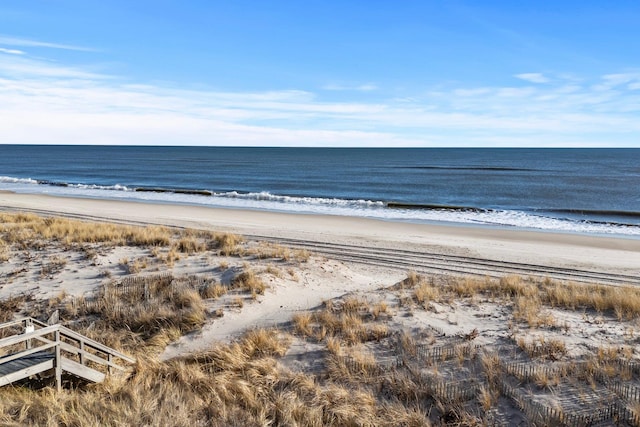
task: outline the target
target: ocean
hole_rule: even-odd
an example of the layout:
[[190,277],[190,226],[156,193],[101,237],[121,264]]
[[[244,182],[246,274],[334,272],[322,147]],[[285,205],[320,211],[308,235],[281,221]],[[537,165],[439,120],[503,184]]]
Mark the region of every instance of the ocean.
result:
[[0,145],[0,190],[65,196],[172,203],[311,214],[341,215],[423,223],[454,223],[484,226],[640,237],[640,149],[536,149],[450,148],[396,149],[353,148],[247,148],[225,147],[41,146]]

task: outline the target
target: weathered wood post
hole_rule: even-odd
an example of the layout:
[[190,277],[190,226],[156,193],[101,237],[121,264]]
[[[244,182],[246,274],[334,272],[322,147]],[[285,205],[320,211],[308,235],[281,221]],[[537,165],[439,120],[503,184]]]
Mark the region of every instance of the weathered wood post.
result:
[[84,342],[82,339],[79,343],[80,353],[79,351],[79,356],[80,364],[84,366],[85,364],[85,349]]
[[55,344],[56,342],[55,351],[55,377],[56,387],[57,391],[61,391],[62,381],[62,369],[60,349],[60,331],[56,329],[55,334]]
[[[27,318],[26,320],[25,318],[25,323],[24,334],[26,334],[34,332],[35,328],[31,319]],[[28,350],[32,348],[32,340],[30,339],[25,341],[26,349]]]

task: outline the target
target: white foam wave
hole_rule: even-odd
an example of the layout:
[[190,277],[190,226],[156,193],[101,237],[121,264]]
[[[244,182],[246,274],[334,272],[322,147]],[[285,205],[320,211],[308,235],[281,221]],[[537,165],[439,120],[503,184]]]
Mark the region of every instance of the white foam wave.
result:
[[96,190],[119,191],[135,191],[135,190],[123,185],[118,184],[106,186],[104,185],[82,184],[68,184],[68,187],[89,190]]
[[216,193],[213,194],[214,197],[245,200],[256,201],[273,202],[298,205],[321,206],[345,206],[369,208],[374,207],[382,207],[386,206],[384,202],[378,201],[362,200],[364,199],[355,200],[332,198],[303,197],[279,195],[275,195],[268,192],[250,193],[240,193],[232,190],[232,192]]
[[439,209],[389,209],[383,202],[377,201],[285,196],[272,194],[268,192],[252,193],[224,192],[206,196],[195,194],[140,192],[122,185],[107,186],[93,185],[77,185],[64,187],[32,184],[37,184],[36,180],[0,177],[0,189],[26,193],[42,193],[52,195],[109,199],[134,200],[165,203],[191,204],[215,207],[274,211],[295,213],[363,217],[385,220],[420,223],[431,222],[442,222],[490,226],[511,227],[550,231],[595,234],[612,234],[636,237],[640,235],[640,226],[636,225],[610,224],[551,217],[513,210],[472,211]]
[[19,178],[4,176],[0,176],[0,183],[17,184],[38,184],[38,181],[30,178]]

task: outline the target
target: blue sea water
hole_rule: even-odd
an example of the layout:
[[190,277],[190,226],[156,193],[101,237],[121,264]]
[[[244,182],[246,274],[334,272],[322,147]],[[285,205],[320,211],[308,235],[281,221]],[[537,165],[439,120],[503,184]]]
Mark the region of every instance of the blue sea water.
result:
[[640,149],[552,149],[426,148],[422,149],[322,148],[146,147],[98,146],[32,146],[0,145],[0,190],[81,197],[140,200],[152,202],[184,203],[220,207],[368,217],[393,221],[432,222],[436,221],[585,233],[640,236]]

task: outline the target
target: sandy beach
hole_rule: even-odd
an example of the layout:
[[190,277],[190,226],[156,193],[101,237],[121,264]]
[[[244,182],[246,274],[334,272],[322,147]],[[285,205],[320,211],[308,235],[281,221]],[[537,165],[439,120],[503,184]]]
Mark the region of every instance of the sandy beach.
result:
[[[421,378],[444,385],[446,392],[468,396],[461,385],[465,375],[484,379],[488,355],[495,354],[501,369],[513,375],[499,384],[475,385],[472,401],[460,398],[469,414],[478,413],[476,397],[483,395],[482,409],[493,408],[492,420],[509,423],[532,418],[528,392],[549,408],[563,406],[570,413],[587,414],[598,400],[607,386],[570,384],[573,389],[560,392],[545,385],[521,389],[518,363],[552,369],[570,364],[575,369],[604,352],[616,359],[625,355],[624,363],[636,363],[640,356],[636,350],[640,327],[630,286],[640,285],[640,239],[554,233],[471,226],[397,223],[355,218],[207,208],[195,206],[54,197],[0,192],[0,210],[10,214],[26,212],[46,217],[141,226],[167,226],[187,233],[181,239],[198,239],[195,230],[242,235],[245,239],[234,253],[207,249],[172,249],[103,245],[65,246],[58,243],[37,243],[38,250],[5,249],[4,262],[0,263],[0,299],[29,294],[36,301],[50,301],[44,306],[77,306],[76,301],[95,298],[96,292],[109,286],[121,286],[134,276],[151,282],[169,274],[178,283],[219,284],[228,290],[203,301],[206,316],[196,332],[174,336],[156,352],[157,359],[166,363],[203,352],[238,339],[254,329],[273,328],[290,333],[287,350],[278,358],[279,369],[322,377],[325,369],[337,360],[347,364],[340,369],[364,369],[362,363],[374,363],[377,377],[402,359],[404,366],[423,362]],[[330,315],[348,319],[358,316],[356,338],[325,323]],[[590,397],[581,401],[556,398],[571,395],[577,390]],[[236,285],[243,275],[258,280],[256,285]],[[635,411],[632,406],[615,403],[620,411]],[[601,295],[606,302],[589,302],[593,295]],[[400,339],[414,344],[398,347]],[[633,377],[633,387],[640,386],[638,378]],[[497,397],[510,396],[510,402]]]
[[598,271],[634,275],[640,275],[640,239],[530,231],[462,225],[432,225],[390,222],[358,218],[280,213],[243,210],[221,209],[194,206],[53,197],[7,193],[0,193],[0,208],[7,210],[22,210],[49,215],[57,215],[94,220],[142,224],[153,224],[233,232],[249,237],[273,239],[292,239],[301,241],[383,248],[390,250],[403,249],[475,257],[490,260],[538,264],[545,266],[592,269]]

